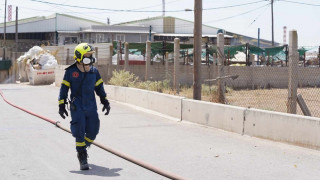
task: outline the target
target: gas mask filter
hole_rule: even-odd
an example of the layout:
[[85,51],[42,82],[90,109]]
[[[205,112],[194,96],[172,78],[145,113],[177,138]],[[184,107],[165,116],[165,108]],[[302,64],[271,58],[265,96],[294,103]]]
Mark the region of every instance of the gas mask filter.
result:
[[93,57],[88,57],[90,58],[86,57],[84,58],[83,58],[82,62],[86,65],[91,65],[96,62],[96,59]]

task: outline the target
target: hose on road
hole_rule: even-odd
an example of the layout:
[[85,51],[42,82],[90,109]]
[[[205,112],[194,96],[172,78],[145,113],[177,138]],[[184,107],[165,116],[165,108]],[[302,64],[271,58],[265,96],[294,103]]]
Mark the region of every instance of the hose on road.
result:
[[[176,175],[163,170],[146,163],[145,163],[127,155],[117,151],[111,148],[107,147],[102,144],[95,141],[91,144],[93,144],[98,147],[115,155],[133,163],[158,174],[168,178],[170,179],[181,180],[186,179]],[[68,129],[62,126],[59,121],[55,121],[43,116],[42,116],[30,111],[16,105],[7,100],[4,96],[0,88],[0,94],[5,102],[12,106],[21,110],[32,115],[44,120],[55,125],[59,128],[67,132],[71,133],[72,132]]]

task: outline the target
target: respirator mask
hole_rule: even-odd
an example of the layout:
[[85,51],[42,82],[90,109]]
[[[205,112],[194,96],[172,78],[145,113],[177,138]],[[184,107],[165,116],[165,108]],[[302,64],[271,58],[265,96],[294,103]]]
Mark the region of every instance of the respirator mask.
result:
[[83,64],[87,65],[91,65],[96,62],[96,58],[92,57],[85,57],[85,59],[84,57],[82,61],[83,63]]

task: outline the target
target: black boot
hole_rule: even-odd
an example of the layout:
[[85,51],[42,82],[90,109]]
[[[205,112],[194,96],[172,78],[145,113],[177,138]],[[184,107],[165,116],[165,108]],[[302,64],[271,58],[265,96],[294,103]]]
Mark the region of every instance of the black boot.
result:
[[86,150],[81,150],[83,151],[78,151],[78,155],[77,156],[79,160],[80,166],[80,170],[89,170],[89,166],[87,160],[87,155],[88,157],[87,152]]

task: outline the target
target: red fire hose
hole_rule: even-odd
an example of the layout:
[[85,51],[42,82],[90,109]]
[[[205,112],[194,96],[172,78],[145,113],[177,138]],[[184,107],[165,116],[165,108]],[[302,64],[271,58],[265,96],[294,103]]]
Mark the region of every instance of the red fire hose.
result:
[[[186,178],[183,178],[178,176],[160,169],[151,165],[138,160],[127,155],[117,151],[111,148],[105,146],[95,141],[92,144],[111,153],[115,155],[131,162],[144,168],[154,172],[165,177],[172,179],[182,180]],[[55,121],[45,117],[32,112],[16,105],[8,101],[4,96],[1,90],[0,89],[0,94],[5,102],[12,106],[21,110],[32,115],[44,120],[55,125],[59,128],[67,132],[71,133],[72,132],[68,129],[62,126],[59,121]]]

